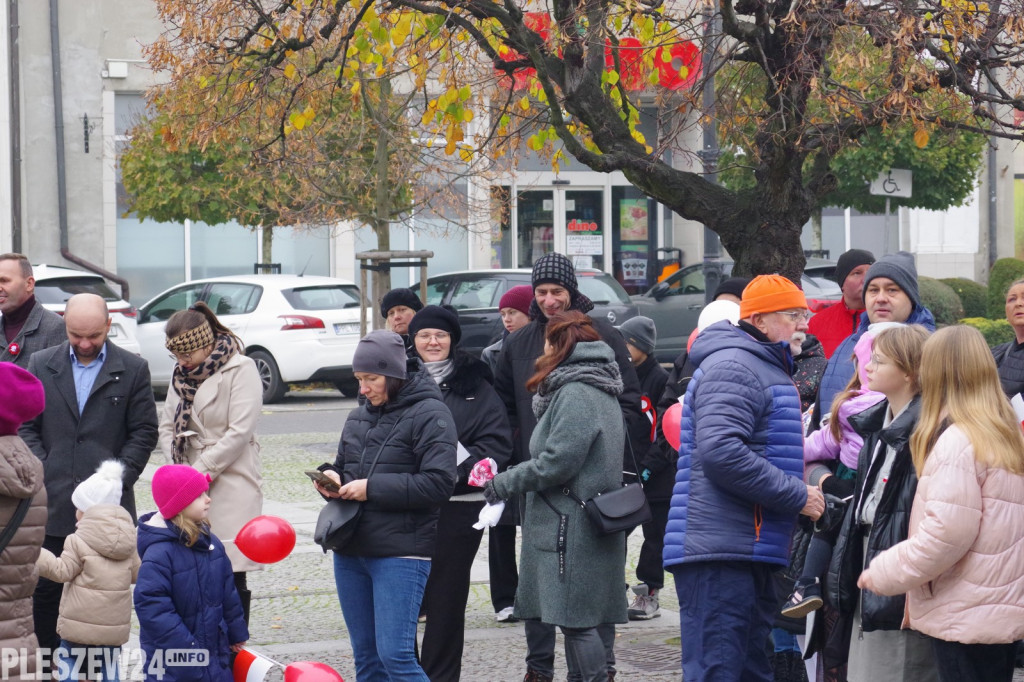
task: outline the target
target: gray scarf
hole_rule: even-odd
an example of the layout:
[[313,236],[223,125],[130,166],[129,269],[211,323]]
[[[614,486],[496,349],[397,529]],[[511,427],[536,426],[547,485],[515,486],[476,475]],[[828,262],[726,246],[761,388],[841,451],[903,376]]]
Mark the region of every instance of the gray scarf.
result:
[[568,383],[577,382],[584,383],[615,397],[622,393],[624,388],[618,364],[611,362],[582,362],[558,365],[541,382],[532,402],[532,406],[535,417],[539,420],[547,409],[557,390]]

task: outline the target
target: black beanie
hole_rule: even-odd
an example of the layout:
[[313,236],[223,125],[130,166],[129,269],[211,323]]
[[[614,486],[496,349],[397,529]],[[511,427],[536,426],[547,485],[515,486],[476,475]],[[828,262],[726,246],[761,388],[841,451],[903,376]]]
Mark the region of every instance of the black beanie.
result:
[[552,283],[565,288],[571,293],[578,292],[578,284],[574,268],[570,260],[562,254],[553,252],[543,256],[536,261],[533,267],[531,283],[534,288],[543,283]]
[[721,282],[715,291],[712,300],[716,300],[721,294],[730,294],[736,296],[737,299],[742,299],[743,290],[752,282],[752,278],[740,277],[731,277]]
[[399,306],[404,306],[416,311],[422,310],[423,305],[416,293],[408,288],[396,288],[386,293],[383,297],[381,303],[381,316],[386,319],[389,310],[394,307]]
[[448,332],[452,337],[453,347],[458,344],[461,338],[461,329],[457,313],[447,308],[434,305],[428,305],[417,312],[410,322],[408,333],[411,339],[422,329],[436,329]]
[[862,265],[871,265],[875,263],[875,258],[871,252],[860,249],[850,249],[842,254],[839,258],[835,270],[835,281],[842,287],[846,279],[852,270]]

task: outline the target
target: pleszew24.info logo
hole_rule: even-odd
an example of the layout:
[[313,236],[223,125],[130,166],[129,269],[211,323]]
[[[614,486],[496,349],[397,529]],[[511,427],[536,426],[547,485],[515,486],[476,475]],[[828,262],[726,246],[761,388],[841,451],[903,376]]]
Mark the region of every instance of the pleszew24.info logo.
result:
[[14,678],[39,680],[49,682],[56,675],[58,679],[84,679],[93,680],[114,677],[114,671],[123,680],[163,679],[168,673],[168,668],[179,667],[204,667],[210,664],[210,655],[208,649],[156,649],[150,657],[140,648],[94,647],[75,647],[53,650],[42,648],[31,650],[24,648],[6,648],[0,648],[0,681]]

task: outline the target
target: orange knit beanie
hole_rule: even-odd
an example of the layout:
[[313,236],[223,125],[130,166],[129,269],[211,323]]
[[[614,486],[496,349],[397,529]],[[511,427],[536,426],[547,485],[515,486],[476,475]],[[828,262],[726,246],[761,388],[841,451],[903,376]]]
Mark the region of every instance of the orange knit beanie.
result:
[[796,308],[807,308],[806,298],[801,290],[789,279],[777,274],[756,276],[743,291],[740,306],[740,319],[746,319],[755,313],[767,313]]

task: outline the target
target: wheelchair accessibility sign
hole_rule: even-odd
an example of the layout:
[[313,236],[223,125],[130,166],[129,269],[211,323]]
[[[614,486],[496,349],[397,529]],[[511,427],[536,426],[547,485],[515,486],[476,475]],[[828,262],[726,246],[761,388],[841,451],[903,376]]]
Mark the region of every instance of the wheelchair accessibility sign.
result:
[[891,197],[899,197],[908,198],[912,196],[912,171],[903,169],[888,169],[880,174],[870,185],[870,194]]

